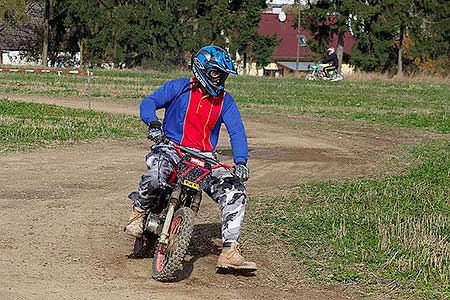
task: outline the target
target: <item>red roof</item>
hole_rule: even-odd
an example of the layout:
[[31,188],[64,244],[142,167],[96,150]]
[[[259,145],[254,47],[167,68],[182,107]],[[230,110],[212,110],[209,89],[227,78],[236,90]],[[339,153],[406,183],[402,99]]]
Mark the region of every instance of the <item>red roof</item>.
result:
[[[297,16],[293,14],[287,14],[285,22],[280,22],[278,18],[278,14],[268,13],[262,13],[257,33],[263,35],[271,35],[276,34],[279,45],[274,49],[273,58],[277,60],[284,59],[295,59],[297,56],[297,29],[292,26]],[[354,41],[351,33],[347,32],[345,35],[345,40],[344,53],[348,54]],[[310,57],[312,53],[309,47],[299,47],[299,57],[302,58]],[[308,31],[301,28],[300,30],[300,34],[305,36],[307,40],[312,40],[313,38],[312,34]],[[330,46],[335,47],[337,46],[337,34],[333,34],[331,38]]]

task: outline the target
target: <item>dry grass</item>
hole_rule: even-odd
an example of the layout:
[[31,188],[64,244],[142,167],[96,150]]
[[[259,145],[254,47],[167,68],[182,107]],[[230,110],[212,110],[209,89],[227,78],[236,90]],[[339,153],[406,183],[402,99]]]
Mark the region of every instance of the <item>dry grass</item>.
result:
[[445,77],[441,76],[433,75],[419,74],[415,74],[408,76],[392,76],[386,73],[370,73],[358,71],[347,75],[345,77],[346,80],[355,81],[392,81],[406,83],[418,83],[441,84],[450,84],[450,76]]
[[[393,263],[397,268],[403,272],[410,271],[415,271],[418,275],[428,269],[435,269],[448,282],[450,274],[450,266],[448,263],[450,260],[450,239],[445,233],[450,223],[450,217],[439,215],[436,216],[433,215],[420,218],[410,216],[401,218],[399,217],[395,220],[387,220],[380,218],[378,224],[378,228],[380,239],[380,249],[394,254],[386,263],[388,264]],[[414,251],[418,251],[419,255],[409,256],[404,255],[396,251],[397,247],[395,243],[399,243],[407,249]]]

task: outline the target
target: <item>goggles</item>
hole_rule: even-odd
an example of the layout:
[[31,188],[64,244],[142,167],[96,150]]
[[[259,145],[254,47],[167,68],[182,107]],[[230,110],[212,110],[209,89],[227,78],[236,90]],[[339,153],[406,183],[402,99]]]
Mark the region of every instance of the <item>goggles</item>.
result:
[[218,69],[214,68],[207,71],[207,75],[212,82],[224,82],[228,76],[229,74]]

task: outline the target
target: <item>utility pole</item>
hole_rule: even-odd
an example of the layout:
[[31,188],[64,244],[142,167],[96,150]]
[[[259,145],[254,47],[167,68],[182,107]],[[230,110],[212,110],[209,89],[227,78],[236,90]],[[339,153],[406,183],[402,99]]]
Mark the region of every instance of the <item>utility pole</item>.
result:
[[301,4],[300,0],[298,2],[298,19],[297,30],[296,43],[297,47],[296,60],[296,73],[298,73],[299,69],[299,62],[300,48],[299,41],[300,29],[301,11]]

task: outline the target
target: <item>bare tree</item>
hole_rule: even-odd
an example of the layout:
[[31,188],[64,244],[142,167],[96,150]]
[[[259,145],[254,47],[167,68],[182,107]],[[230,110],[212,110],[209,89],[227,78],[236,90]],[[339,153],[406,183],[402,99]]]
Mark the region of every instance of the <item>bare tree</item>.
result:
[[43,27],[43,37],[42,58],[42,65],[46,67],[48,64],[48,51],[49,33],[49,29],[50,9],[51,4],[50,0],[45,0],[44,20]]

